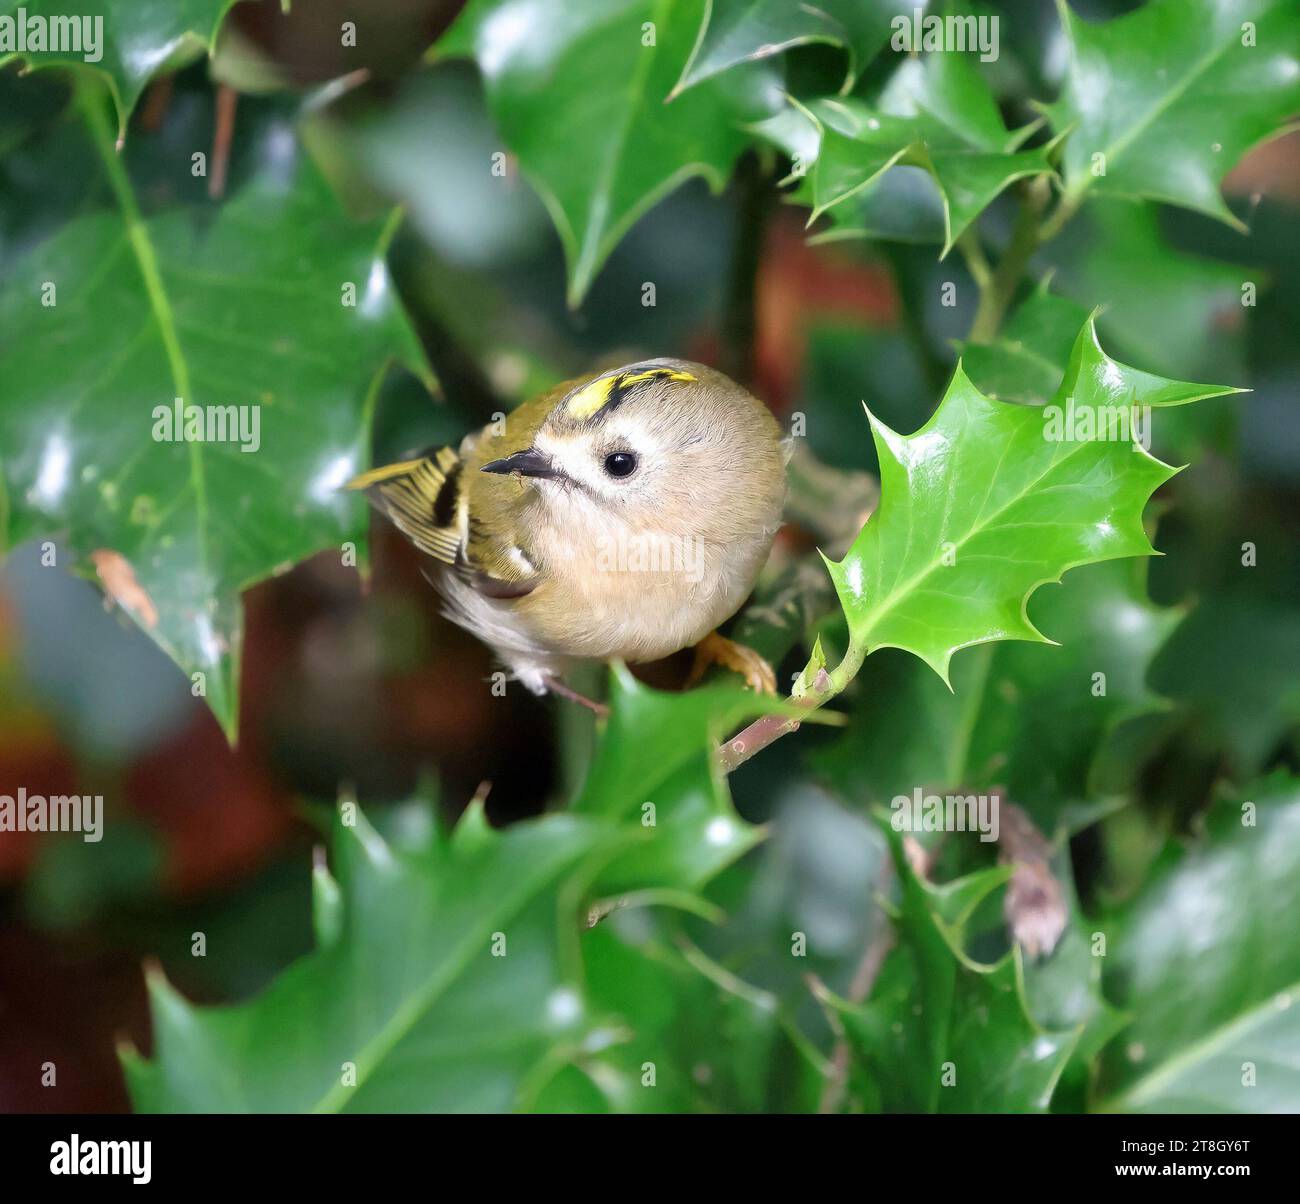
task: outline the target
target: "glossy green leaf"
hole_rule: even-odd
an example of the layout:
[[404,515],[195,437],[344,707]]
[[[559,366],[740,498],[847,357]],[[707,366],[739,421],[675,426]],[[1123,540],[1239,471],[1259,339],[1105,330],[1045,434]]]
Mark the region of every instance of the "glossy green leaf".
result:
[[[899,162],[866,187],[823,214],[830,226],[809,239],[812,244],[850,239],[868,239],[914,244],[945,244],[947,236],[945,198],[934,178],[925,168]],[[803,198],[805,204],[812,204],[810,187]]]
[[[923,167],[899,161],[841,203],[834,205],[823,214],[830,226],[811,237],[812,243],[855,238],[870,238],[911,243],[944,243],[946,235],[944,198],[933,176]],[[792,104],[751,127],[756,136],[780,149],[791,160],[792,171],[784,182],[795,185],[784,195],[787,202],[812,208],[816,204],[812,171],[823,136],[823,125],[815,115],[820,103],[815,101],[810,108]]]
[[1151,692],[1145,679],[1152,661],[1181,619],[1181,611],[1154,606],[1145,595],[1146,562],[1119,560],[1069,573],[1059,585],[1039,591],[1028,605],[1033,624],[1059,646],[1013,641],[980,646],[956,660],[950,688],[914,658],[894,651],[869,659],[859,675],[863,697],[851,711],[848,727],[813,762],[841,791],[864,803],[884,803],[919,787],[928,792],[1001,788],[1050,832],[1068,805],[1092,798],[1095,764],[1113,730],[1122,722],[1166,705]]
[[1280,773],[1245,790],[1223,797],[1210,816],[1205,834],[1152,881],[1119,919],[1122,929],[1113,942],[1107,984],[1134,1017],[1108,1066],[1106,1106],[1112,1110],[1166,1112],[1295,1112],[1300,1109],[1300,940],[1294,920],[1300,905],[1300,784]]
[[[1247,372],[1248,291],[1265,293],[1271,287],[1268,278],[1255,270],[1196,254],[1194,244],[1187,250],[1175,248],[1163,232],[1158,207],[1106,196],[1097,196],[1050,248],[1058,270],[1053,278],[1053,289],[1078,301],[1096,305],[1099,331],[1116,353],[1166,373],[1181,372],[1203,379],[1238,379]],[[1158,425],[1156,453],[1199,462],[1207,450],[1232,446],[1242,406],[1229,404],[1194,408],[1171,414]]]
[[433,51],[440,55],[472,54],[482,71],[490,108],[504,141],[546,203],[566,251],[571,305],[579,303],[612,248],[638,217],[690,175],[701,175],[718,191],[747,140],[740,123],[763,118],[777,104],[773,79],[762,65],[730,71],[665,104],[693,44],[704,0],[473,0]]
[[1084,915],[1077,895],[1069,843],[1062,832],[1049,868],[1059,884],[1067,911],[1065,928],[1050,954],[1023,960],[1024,994],[1028,1011],[1036,1023],[1046,1029],[1078,1033],[1052,1099],[1053,1112],[1086,1112],[1102,1053],[1126,1030],[1132,1015],[1113,1005],[1102,991],[1108,929],[1096,919]]
[[[889,892],[892,874],[887,843],[877,823],[841,804],[834,796],[798,779],[779,791],[777,809],[770,822],[771,835],[762,847],[719,875],[708,887],[708,897],[726,912],[726,919],[709,925],[693,919],[685,921],[702,949],[731,971],[776,995],[792,1007],[799,1006],[801,1027],[812,1037],[823,1035],[821,1011],[808,1006],[808,976],[812,973],[834,991],[849,991],[867,946],[884,934],[889,921],[878,902],[880,892]],[[792,956],[799,941],[802,956]]]
[[438,834],[422,847],[397,848],[385,842],[361,815],[336,825],[333,852],[335,890],[315,888],[317,947],[255,998],[233,1006],[199,1009],[181,998],[158,973],[149,981],[155,1052],[151,1061],[129,1052],[123,1057],[135,1109],[152,1112],[494,1112],[528,1105],[531,1096],[587,1039],[599,1043],[583,999],[578,950],[578,900],[563,889],[580,861],[598,850],[603,839],[600,826],[560,815],[495,832],[489,828],[480,805],[473,805],[449,836]]
[[859,1007],[832,999],[860,1068],[855,1086],[867,1110],[942,1113],[996,1112],[1017,1113],[1047,1111],[1058,1080],[1080,1035],[1080,1029],[1045,1030],[1033,1021],[1025,1000],[1020,953],[1014,950],[993,966],[972,961],[962,948],[965,919],[983,898],[1005,881],[1005,870],[984,871],[938,888],[915,878],[895,837],[895,863],[902,885],[896,947],[887,957],[869,1000]]
[[1088,318],[1088,311],[1074,302],[1041,287],[1010,316],[995,340],[988,344],[969,344],[963,349],[962,364],[972,382],[986,395],[997,400],[1043,405],[1051,400],[1060,384],[1079,328]]
[[[861,672],[862,697],[852,709],[846,731],[814,756],[814,764],[840,789],[861,802],[885,802],[915,789],[1003,788],[1051,831],[1068,808],[1095,792],[1097,760],[1120,723],[1165,705],[1147,685],[1148,668],[1180,620],[1180,611],[1154,606],[1147,597],[1145,563],[1119,560],[1066,575],[1057,588],[1038,590],[1028,605],[1033,623],[1061,648],[1013,641],[978,648],[956,661],[950,690],[914,658],[890,650],[872,659]],[[1083,316],[1074,303],[1040,290],[1016,311],[996,343],[967,347],[961,364],[986,394],[1040,403],[1056,394]],[[1124,765],[1109,764],[1105,782],[1111,790],[1131,773],[1139,746],[1127,746]]]
[[707,685],[682,693],[661,692],[642,685],[623,667],[616,666],[610,676],[610,715],[585,783],[572,809],[580,813],[622,818],[638,813],[643,802],[652,798],[664,783],[737,726],[759,715],[791,710],[787,702],[748,691],[735,684]]
[[640,889],[694,890],[763,839],[763,829],[743,821],[735,810],[723,776],[711,751],[697,752],[689,765],[665,780],[653,796],[643,803],[630,847],[605,866],[593,882],[593,891],[602,896]]
[[630,848],[603,869],[593,888],[598,894],[648,887],[685,889],[698,886],[760,839],[761,830],[739,819],[712,753],[720,740],[748,720],[761,714],[793,711],[791,703],[755,694],[733,685],[705,686],[680,694],[658,692],[641,685],[621,666],[611,675],[610,716],[581,791],[571,808],[575,813],[623,823],[636,833]]
[[[417,346],[394,295],[383,258],[393,223],[355,224],[344,215],[284,125],[271,124],[258,149],[260,170],[224,204],[170,208],[146,218],[96,95],[83,93],[82,106],[115,207],[78,216],[16,263],[0,289],[0,319],[7,370],[0,379],[0,499],[0,548],[35,537],[65,536],[79,558],[104,549],[126,559],[110,586],[145,629],[195,681],[231,737],[236,732],[242,589],[322,549],[364,538],[363,505],[338,488],[367,458],[369,414],[385,366],[396,356],[423,372]],[[208,441],[184,440],[186,429]]]
[[1153,549],[1142,527],[1142,511],[1153,490],[1175,473],[1133,443],[1131,406],[1169,406],[1227,393],[1232,389],[1169,380],[1119,364],[1101,351],[1091,322],[1080,332],[1054,406],[1028,407],[993,401],[979,392],[959,366],[934,417],[916,433],[903,437],[872,418],[872,427],[881,466],[881,505],[844,559],[829,565],[858,652],[897,646],[922,658],[947,682],[951,657],[960,648],[999,639],[1046,640],[1025,613],[1028,596],[1041,584],[1058,580],[1068,568],[1120,557],[1150,555]]
[[1053,291],[1099,308],[1098,324],[1104,338],[1120,352],[1164,372],[1242,371],[1245,367],[1240,332],[1244,325],[1243,284],[1253,281],[1260,292],[1268,287],[1268,281],[1241,267],[1179,251],[1164,237],[1156,207],[1101,197],[1094,199],[1052,250],[1059,269],[1053,279]]
[[[124,136],[128,119],[146,85],[155,76],[208,53],[222,20],[237,0],[0,0],[0,66],[14,58],[21,59],[29,69],[51,66],[89,68],[103,74],[111,90],[118,118],[118,137]],[[58,34],[61,49],[32,50],[37,23],[43,30],[43,44]]]
[[1078,198],[1090,191],[1163,200],[1236,222],[1220,196],[1219,182],[1251,146],[1274,133],[1300,109],[1300,14],[1291,0],[1158,0],[1101,25],[1086,22],[1057,0],[1068,37],[1070,60],[1060,101],[1048,109],[1055,129],[1068,132],[1063,163],[1068,197]]
[[645,910],[617,912],[584,936],[582,949],[593,1009],[622,1030],[622,1038],[583,1064],[617,1111],[642,1113],[811,1111],[815,1106],[818,1077],[800,1045],[792,1041],[777,998],[729,973],[687,942],[671,943]]
[[674,90],[674,95],[742,63],[779,54],[792,47],[820,42],[843,46],[848,52],[848,84],[887,41],[897,6],[894,0],[823,0],[817,5],[781,0],[708,0],[696,43]]
[[1152,682],[1188,711],[1197,745],[1243,780],[1265,770],[1288,735],[1300,731],[1300,612],[1296,607],[1241,591],[1208,592],[1200,600],[1153,667]]
[[[854,98],[814,100],[805,110],[820,132],[815,161],[808,163],[805,157],[795,166],[807,175],[814,219],[855,197],[882,187],[883,174],[897,164],[922,167],[934,180],[943,204],[944,254],[989,204],[1016,179],[1051,172],[1047,147],[1018,150],[1034,127],[1012,132],[1005,128],[990,90],[978,70],[963,55],[939,53],[903,63],[872,105]],[[759,129],[788,147],[797,135],[787,126],[764,126]]]

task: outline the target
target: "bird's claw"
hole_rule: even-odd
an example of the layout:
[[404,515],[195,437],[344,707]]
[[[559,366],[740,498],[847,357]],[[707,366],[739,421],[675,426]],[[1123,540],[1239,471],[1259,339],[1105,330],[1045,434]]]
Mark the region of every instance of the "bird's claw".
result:
[[697,683],[711,664],[717,664],[742,676],[750,688],[760,693],[776,695],[776,680],[773,670],[766,660],[753,649],[712,632],[694,647],[694,661],[687,682],[688,686]]

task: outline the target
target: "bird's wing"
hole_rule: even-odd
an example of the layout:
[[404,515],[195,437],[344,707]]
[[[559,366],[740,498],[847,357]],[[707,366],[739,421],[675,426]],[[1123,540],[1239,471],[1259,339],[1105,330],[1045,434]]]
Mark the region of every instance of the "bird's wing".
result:
[[345,485],[347,489],[364,491],[373,505],[390,519],[417,548],[444,564],[456,565],[466,537],[465,507],[462,503],[462,460],[452,448],[443,447],[411,460],[375,468],[354,478]]
[[465,438],[458,451],[448,447],[428,451],[417,458],[372,469],[348,482],[345,488],[364,491],[374,506],[388,517],[417,548],[444,565],[452,566],[479,592],[494,598],[518,598],[530,592],[538,582],[537,569],[523,543],[520,507],[524,503],[516,482],[505,477],[480,474],[479,468],[492,460],[529,447],[539,427],[556,402],[578,382],[568,381],[522,404],[504,418]]
[[467,527],[463,558],[472,586],[489,597],[518,598],[532,591],[540,581],[540,572],[527,542],[524,510],[532,495],[511,475],[484,474],[479,471],[485,464],[531,447],[538,431],[554,407],[581,380],[569,380],[526,401],[504,417],[504,422],[490,424],[464,441],[460,449],[465,468],[463,487],[467,494]]

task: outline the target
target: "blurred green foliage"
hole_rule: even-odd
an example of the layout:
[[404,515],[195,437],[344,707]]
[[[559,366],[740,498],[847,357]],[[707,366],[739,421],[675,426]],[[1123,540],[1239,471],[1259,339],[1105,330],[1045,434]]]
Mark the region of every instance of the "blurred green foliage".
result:
[[[149,978],[153,1053],[124,1058],[134,1106],[148,1110],[965,1111],[1300,1110],[1295,906],[1300,655],[1294,520],[1300,447],[1295,137],[1270,140],[1300,109],[1300,18],[1285,0],[1156,0],[1144,6],[977,5],[1002,23],[999,56],[891,46],[890,7],[652,0],[490,0],[316,23],[268,4],[102,4],[109,41],[98,68],[50,56],[0,75],[0,544],[50,540],[83,571],[97,548],[125,554],[158,619],[118,590],[146,665],[117,696],[78,711],[78,652],[47,635],[68,625],[28,547],[11,555],[3,579],[28,632],[20,672],[81,752],[87,782],[193,700],[160,670],[149,636],[186,672],[207,674],[206,703],[235,734],[244,590],[323,549],[365,543],[361,509],[333,491],[358,466],[458,435],[566,374],[645,353],[731,358],[806,426],[791,511],[813,538],[781,545],[738,628],[793,680],[819,646],[843,728],[804,726],[724,776],[714,750],[744,722],[790,710],[718,684],[677,695],[610,674],[608,723],[561,715],[562,790],[500,730],[491,736],[568,811],[494,830],[477,802],[451,827],[424,793],[402,806],[341,804],[309,880],[305,853],[205,904],[168,902],[158,842],[129,819],[101,846],[51,840],[27,878],[22,913],[44,932],[96,924],[164,958]],[[1034,818],[1046,852],[991,847],[968,832],[898,835],[887,822],[890,800],[915,791],[993,794]],[[178,395],[197,405],[260,402],[266,417],[257,457],[151,441],[149,414]],[[1154,454],[1193,466],[1178,476],[1127,442],[1046,443],[1041,406],[1071,396],[1079,405],[1150,404]],[[1014,875],[1033,859],[1054,885],[1062,937],[1048,956],[1015,941]],[[881,475],[880,509],[827,575],[810,544],[865,518],[861,472]],[[1283,185],[1222,184],[1261,141]],[[216,86],[241,91],[229,150],[218,150]],[[221,952],[196,971],[184,947],[201,928]],[[135,726],[92,721],[110,707],[140,710]],[[372,655],[387,669],[408,646],[392,639]],[[362,627],[321,659],[358,654]]]

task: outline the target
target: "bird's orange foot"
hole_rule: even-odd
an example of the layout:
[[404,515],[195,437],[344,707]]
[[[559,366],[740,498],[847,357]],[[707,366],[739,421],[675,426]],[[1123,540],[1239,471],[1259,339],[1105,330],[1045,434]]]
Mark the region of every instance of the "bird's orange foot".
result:
[[693,685],[701,679],[709,665],[717,664],[744,677],[748,686],[758,692],[775,695],[776,691],[776,681],[774,672],[766,660],[754,650],[724,637],[715,631],[707,636],[694,647],[694,662],[686,684]]

